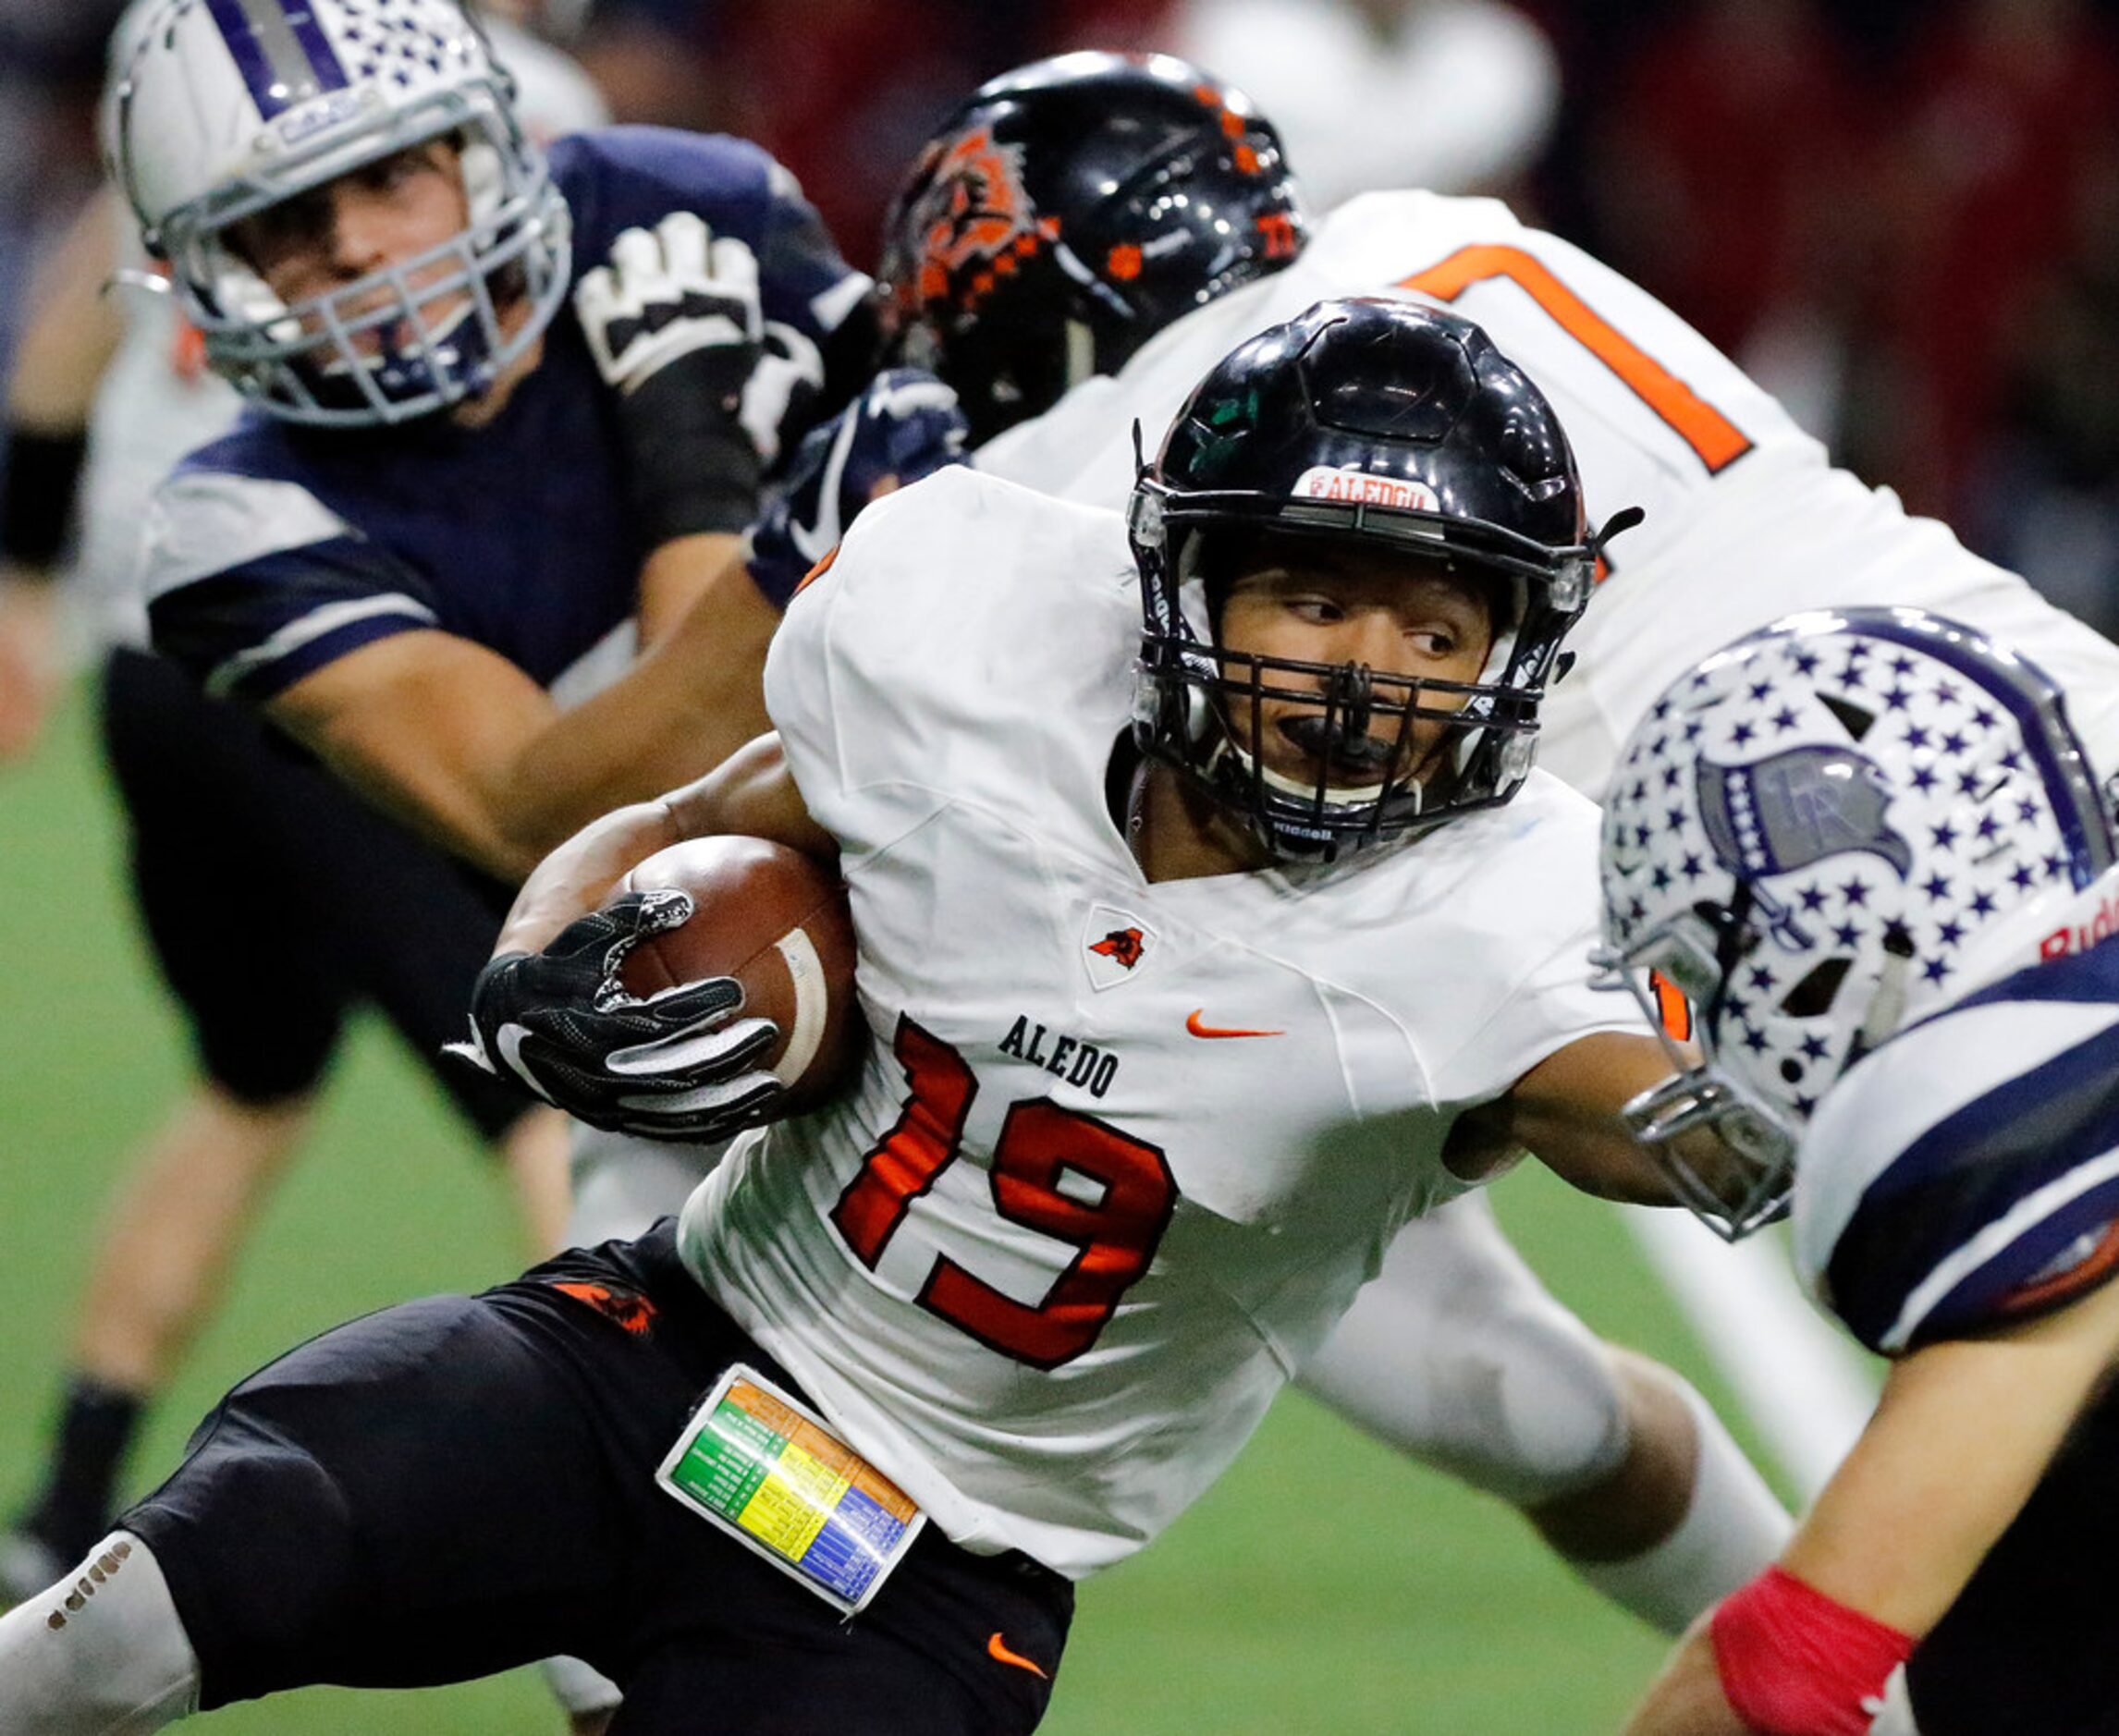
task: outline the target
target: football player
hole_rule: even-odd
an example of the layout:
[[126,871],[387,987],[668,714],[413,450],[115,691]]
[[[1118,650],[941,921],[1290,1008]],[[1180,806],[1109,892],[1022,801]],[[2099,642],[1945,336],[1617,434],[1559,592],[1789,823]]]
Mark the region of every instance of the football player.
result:
[[[987,84],[943,123],[913,168],[888,220],[882,277],[895,359],[933,368],[961,395],[981,468],[1084,503],[1123,499],[1137,420],[1160,427],[1177,400],[1176,380],[1204,373],[1216,349],[1336,288],[1403,293],[1356,248],[1420,250],[1512,222],[1499,205],[1400,194],[1356,202],[1315,238],[1272,126],[1236,93],[1180,60],[1079,54],[1033,66]],[[1308,1389],[1366,1429],[1518,1508],[1580,1575],[1635,1614],[1672,1634],[1773,1557],[1788,1520],[1700,1397],[1672,1372],[1598,1340],[1533,1276],[1501,1237],[1480,1196],[1415,1219],[1386,1256],[1384,1272],[1302,1376]],[[797,469],[806,481],[770,512],[751,549],[762,583],[783,586],[822,553],[875,485],[933,461],[919,441],[949,434],[944,387],[899,372],[863,399],[863,414],[815,434]],[[1679,498],[1637,425],[1613,427],[1603,406],[1582,402],[1578,370],[1557,376],[1586,424],[1607,517],[1646,489],[1660,513]],[[1556,352],[1549,336],[1504,303],[1500,311],[1542,365]],[[1341,476],[1323,476],[1319,489],[1356,489]]]
[[[1182,62],[1072,55],[994,80],[937,128],[897,201],[881,272],[896,358],[931,367],[963,396],[982,468],[1083,502],[1121,500],[1134,469],[1133,422],[1157,427],[1219,349],[1325,295],[1381,293],[1464,310],[1542,387],[1574,440],[1593,512],[1642,505],[1647,520],[1615,544],[1570,648],[1576,663],[1543,708],[1539,762],[1592,798],[1605,793],[1616,746],[1660,687],[1723,642],[1806,603],[1893,602],[1929,607],[2024,645],[2066,689],[2101,774],[2119,772],[2119,650],[1927,521],[1842,470],[1762,391],[1667,309],[1571,244],[1525,226],[1500,203],[1404,190],[1360,197],[1312,224],[1268,125],[1242,98]],[[1303,1376],[1308,1389],[1377,1434],[1525,1507],[1552,1540],[1610,1594],[1673,1632],[1774,1549],[1774,1521],[1710,1419],[1703,1470],[1731,1469],[1658,1546],[1598,1523],[1597,1489],[1623,1461],[1642,1371],[1612,1363],[1527,1275],[1476,1199],[1411,1224],[1370,1288]],[[1709,1291],[1740,1373],[1790,1369],[1765,1416],[1801,1480],[1820,1483],[1868,1413],[1868,1394],[1844,1371],[1771,1250],[1742,1264],[1660,1215],[1628,1215],[1648,1247]],[[793,528],[767,524],[758,552],[787,566],[815,558],[875,479],[905,462],[852,440],[830,449],[834,487],[796,495]],[[1496,1299],[1476,1331],[1452,1329],[1467,1295]],[[1742,1278],[1753,1286],[1733,1305],[1718,1293]]]
[[[101,679],[104,743],[127,818],[135,900],[162,974],[190,1024],[200,1073],[139,1154],[114,1204],[74,1314],[72,1360],[44,1482],[0,1548],[0,1599],[38,1589],[106,1531],[124,1457],[148,1404],[209,1314],[251,1217],[306,1134],[343,1018],[363,1001],[382,1010],[515,1180],[532,1248],[556,1247],[567,1215],[564,1134],[554,1117],[525,1118],[519,1101],[440,1061],[506,905],[498,887],[481,887],[333,779],[276,745],[258,719],[204,698],[190,680],[145,650],[146,626],[132,571],[141,515],[155,483],[189,449],[227,431],[242,402],[196,355],[195,338],[165,295],[106,296],[107,280],[139,244],[113,193],[85,210],[41,286],[9,384],[6,488],[0,499],[0,758],[32,748],[54,689],[60,594],[107,651]],[[567,56],[498,18],[488,29],[526,128],[544,140],[604,122],[601,100]],[[114,32],[113,58],[127,65],[160,0],[138,0]],[[249,918],[257,883],[269,880],[283,920],[266,929]],[[409,945],[402,923],[416,911],[428,929]],[[79,544],[65,558],[78,503]]]
[[484,1297],[410,1303],[325,1336],[236,1389],[181,1468],[68,1583],[0,1620],[0,1718],[69,1736],[314,1681],[434,1681],[569,1648],[622,1682],[627,1730],[1017,1730],[1038,1721],[1060,1659],[1075,1582],[1147,1543],[1214,1479],[1362,1283],[1397,1224],[1471,1188],[1525,1144],[1579,1184],[1631,1199],[1667,1198],[1615,1116],[1621,1098],[1669,1071],[1630,1008],[1589,988],[1596,811],[1527,763],[1539,697],[1596,562],[1565,439],[1540,394],[1467,322],[1395,301],[1328,303],[1240,347],[1202,383],[1122,518],[951,469],[872,509],[790,607],[766,671],[773,732],[698,784],[600,820],[532,876],[473,1004],[485,1062],[604,1121],[699,1138],[772,1114],[776,1081],[752,1069],[755,1021],[731,1020],[724,984],[639,1003],[615,988],[626,947],[685,900],[606,893],[619,874],[674,837],[734,830],[832,861],[850,886],[870,1049],[844,1098],[742,1140],[682,1214],[640,1240],[572,1253]]
[[[213,368],[254,412],[177,470],[149,511],[144,583],[155,647],[215,698],[253,708],[338,778],[496,879],[514,883],[548,844],[616,800],[702,770],[763,724],[758,671],[778,607],[723,557],[753,510],[759,472],[845,344],[866,363],[864,279],[841,263],[784,171],[744,143],[643,128],[591,129],[543,148],[527,136],[508,77],[454,0],[164,0],[145,13],[115,77],[107,132],[113,177]],[[668,1150],[617,1163],[577,1151],[570,1240],[639,1228],[688,1192],[704,1157]],[[442,899],[368,880],[369,853],[342,835],[312,840],[339,856],[349,902],[436,913]],[[606,691],[638,643],[682,649],[686,728],[651,731],[638,720],[673,666],[650,655]],[[345,948],[361,972],[394,968],[446,996],[450,967],[426,972],[423,940],[401,928],[389,943]],[[459,986],[482,947],[475,930],[453,969]],[[195,980],[227,988],[210,947]]]
[[2111,1475],[2119,1288],[2108,1283],[2119,1244],[2119,876],[2109,814],[2056,687],[2034,664],[1971,629],[1911,608],[1808,612],[1741,640],[1655,696],[1613,773],[1601,850],[1608,962],[1640,994],[1655,970],[1682,986],[1697,1010],[1697,1052],[1628,1113],[1696,1210],[1725,1236],[1740,1237],[1793,1207],[1793,1247],[1806,1284],[1865,1346],[1892,1360],[1876,1416],[1771,1569],[1727,1599],[1688,1637],[1629,1728],[1637,1735],[2088,1736],[2113,1729],[2119,1695],[2107,1561],[2119,1527]]
[[[760,727],[759,668],[778,610],[730,557],[766,464],[845,356],[869,360],[866,279],[841,263],[784,170],[744,142],[636,127],[587,131],[541,149],[526,138],[484,43],[451,0],[165,0],[119,75],[110,128],[114,173],[214,366],[258,412],[180,465],[157,493],[146,529],[145,586],[154,646],[215,695],[254,708],[356,789],[494,876],[514,882],[555,838],[617,801],[704,769]],[[573,1241],[650,1221],[690,1190],[703,1158],[668,1150],[613,1163],[576,1150]]]
[[651,659],[624,689],[560,715],[639,635],[652,642],[685,622],[698,770],[757,723],[756,668],[776,609],[719,558],[751,516],[761,467],[824,380],[827,345],[864,356],[864,278],[841,263],[784,171],[742,142],[631,127],[578,134],[540,152],[524,135],[482,41],[449,0],[324,0],[312,8],[270,0],[168,0],[120,79],[112,127],[115,173],[214,367],[264,413],[188,459],[159,491],[147,532],[146,584],[153,642],[217,694],[254,705],[331,767],[487,871],[512,880],[631,779],[655,785],[657,731],[617,752],[654,678]]

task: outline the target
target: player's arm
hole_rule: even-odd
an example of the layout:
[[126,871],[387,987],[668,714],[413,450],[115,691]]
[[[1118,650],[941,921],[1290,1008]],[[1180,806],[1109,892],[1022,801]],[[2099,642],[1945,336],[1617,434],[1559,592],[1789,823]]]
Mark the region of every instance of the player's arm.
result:
[[570,712],[535,743],[514,777],[525,837],[548,842],[621,802],[690,781],[768,728],[759,673],[780,612],[811,568],[837,546],[846,526],[873,500],[962,459],[966,425],[953,391],[930,374],[900,368],[875,377],[839,414],[810,432],[782,471],[763,515],[744,537],[704,532],[668,542],[650,558],[642,584],[641,630],[646,654],[625,679]]
[[1601,1197],[1635,1204],[1677,1204],[1662,1173],[1633,1138],[1619,1112],[1631,1097],[1669,1077],[1672,1063],[1660,1042],[1645,1034],[1609,1031],[1576,1038],[1528,1070],[1504,1096],[1459,1117],[1447,1155],[1451,1168],[1468,1179],[1488,1173],[1515,1151],[1528,1150],[1574,1186]]
[[104,291],[116,265],[117,219],[112,196],[106,191],[91,200],[38,273],[8,386],[6,490],[0,500],[0,759],[28,751],[39,736],[57,681],[55,562],[73,519],[91,411],[101,382],[123,336],[123,316]]
[[358,776],[363,761],[400,791],[420,781],[414,807],[444,821],[450,837],[512,877],[598,814],[692,780],[770,727],[762,695],[763,660],[782,607],[804,573],[868,497],[959,458],[963,425],[952,394],[926,376],[884,375],[842,417],[804,442],[763,521],[744,536],[758,504],[761,468],[824,385],[820,331],[764,318],[769,303],[794,300],[806,309],[849,273],[791,188],[776,195],[761,258],[687,209],[617,238],[606,263],[584,275],[574,308],[612,397],[632,507],[655,545],[641,578],[638,618],[644,655],[624,679],[573,710],[521,733],[528,695],[497,695],[498,752],[470,720],[454,732],[458,767],[410,764],[395,729],[400,708],[332,731],[335,754]]
[[266,714],[321,757],[338,776],[426,835],[508,882],[520,882],[545,854],[596,816],[697,776],[767,727],[760,684],[764,655],[778,617],[732,554],[692,611],[621,679],[582,705],[562,712],[542,687],[508,660],[468,640],[438,630],[398,632],[355,649],[295,681],[264,703]]
[[626,952],[636,942],[690,918],[691,899],[680,892],[608,894],[623,874],[659,850],[688,838],[733,833],[766,838],[829,862],[837,854],[834,838],[812,818],[790,774],[777,735],[756,740],[705,778],[655,801],[632,805],[598,820],[539,865],[523,888],[472,994],[470,1038],[451,1050],[489,1072],[508,1077],[593,1125],[653,1138],[699,1142],[720,1138],[771,1116],[785,1086],[755,1063],[778,1033],[769,1021],[742,1017],[742,988],[727,977],[680,985],[642,1000],[622,992],[618,975]]
[[494,653],[445,632],[406,632],[374,641],[302,677],[268,702],[271,715],[348,779],[490,872],[519,881],[545,852],[596,815],[696,776],[766,727],[760,679],[777,611],[752,581],[741,559],[741,534],[756,509],[763,458],[741,415],[743,393],[761,355],[758,263],[741,239],[715,236],[696,213],[676,211],[652,229],[628,228],[575,289],[575,314],[611,395],[631,513],[652,552],[641,575],[636,616],[648,654],[624,679],[586,704],[563,715],[537,684]]
[[1777,1572],[1734,1595],[1683,1641],[1628,1726],[1629,1736],[1715,1736],[1842,1727],[1826,1718],[1847,1718],[1954,1603],[1987,1553],[2019,1513],[2077,1418],[2119,1360],[2119,1285],[2108,1283],[2058,1312],[1972,1339],[1941,1340],[1894,1363],[1874,1417],[1793,1536]]
[[770,727],[763,701],[762,665],[784,605],[811,564],[836,546],[842,530],[871,499],[962,459],[964,422],[952,393],[931,376],[899,369],[877,377],[841,415],[808,434],[764,516],[747,539],[706,532],[673,539],[651,556],[643,583],[642,630],[650,647],[624,678],[564,714],[519,668],[482,647],[440,632],[401,632],[355,649],[286,688],[266,703],[269,713],[349,781],[439,841],[511,882],[595,817],[698,778]]
[[541,951],[569,924],[602,904],[616,883],[633,867],[659,850],[690,838],[729,834],[763,837],[829,863],[837,858],[837,841],[810,814],[787,765],[778,735],[763,733],[702,778],[656,799],[626,806],[599,818],[546,857],[524,883],[496,942],[496,953]]

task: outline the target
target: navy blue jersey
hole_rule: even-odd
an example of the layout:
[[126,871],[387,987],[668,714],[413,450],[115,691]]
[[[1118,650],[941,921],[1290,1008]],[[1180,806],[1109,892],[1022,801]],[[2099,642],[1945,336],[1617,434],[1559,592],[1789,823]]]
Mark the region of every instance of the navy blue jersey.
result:
[[1794,1208],[1796,1258],[1807,1280],[1866,1346],[1894,1355],[1937,1339],[1967,1336],[2073,1300],[2119,1267],[2119,940],[2017,972],[1896,1035],[1847,1072],[1817,1112],[1799,1155]]
[[[490,647],[549,688],[575,671],[590,686],[621,667],[646,548],[627,510],[609,397],[569,306],[551,324],[541,361],[489,424],[467,429],[444,415],[376,430],[312,429],[257,415],[185,460],[159,490],[149,520],[145,581],[154,642],[214,691],[258,703],[361,645],[411,629],[438,629]],[[675,210],[695,211],[717,235],[741,238],[758,256],[764,315],[824,348],[861,301],[867,281],[844,264],[787,173],[753,144],[648,127],[579,133],[551,147],[551,170],[571,210],[575,276],[602,263],[620,230],[652,226]]]

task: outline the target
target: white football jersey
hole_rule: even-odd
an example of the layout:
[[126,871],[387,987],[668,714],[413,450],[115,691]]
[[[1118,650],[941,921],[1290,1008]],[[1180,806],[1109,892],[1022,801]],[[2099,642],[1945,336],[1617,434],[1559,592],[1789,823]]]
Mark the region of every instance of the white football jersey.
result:
[[766,701],[810,812],[839,839],[859,942],[858,989],[875,1044],[849,1101],[744,1142],[687,1206],[680,1245],[699,1279],[798,1379],[848,1438],[921,1502],[952,1539],[984,1552],[1016,1547],[1072,1576],[1109,1564],[1154,1536],[1226,1466],[1289,1375],[1313,1352],[1407,1218],[1465,1191],[1439,1159],[1452,1120],[1581,1035],[1639,1024],[1586,980],[1596,921],[1595,811],[1540,774],[1511,802],[1350,864],[1146,883],[1106,799],[1108,762],[1130,720],[1141,609],[1121,520],[957,469],[892,496],[859,520],[836,562],[792,604],[767,662]]
[[2102,772],[2119,771],[2119,648],[2043,601],[2024,581],[1968,553],[1941,523],[1906,516],[1894,496],[1831,466],[1824,449],[1736,366],[1651,296],[1566,241],[1524,226],[1499,202],[1403,191],[1360,196],[1329,214],[1296,263],[1189,314],[1147,343],[1117,375],[1085,381],[1046,415],[998,436],[976,454],[981,468],[1084,503],[1121,506],[1133,481],[1135,422],[1150,456],[1193,385],[1244,338],[1329,298],[1396,293],[1446,306],[1478,323],[1551,400],[1576,454],[1592,523],[1638,506],[1647,520],[1612,543],[1607,576],[1568,641],[1577,665],[1545,700],[1539,764],[1593,799],[1600,798],[1618,752],[1648,702],[1704,656],[1756,628],[1804,607],[1906,605],[1964,621],[2011,643],[2061,684]]

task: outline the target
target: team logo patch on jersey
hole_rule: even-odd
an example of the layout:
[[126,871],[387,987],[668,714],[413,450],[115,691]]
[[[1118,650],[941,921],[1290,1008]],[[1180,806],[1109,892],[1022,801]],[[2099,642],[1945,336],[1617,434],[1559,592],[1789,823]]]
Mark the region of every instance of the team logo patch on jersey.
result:
[[1100,991],[1132,980],[1139,969],[1154,938],[1153,932],[1137,917],[1115,907],[1098,905],[1091,911],[1084,934],[1084,960],[1093,987]]
[[1439,510],[1439,498],[1432,488],[1419,481],[1376,475],[1353,470],[1320,466],[1308,469],[1296,482],[1294,496],[1345,504],[1374,506],[1394,510]]
[[1091,945],[1090,950],[1096,955],[1111,959],[1129,972],[1137,965],[1143,954],[1143,935],[1137,927],[1130,927],[1121,930],[1115,930]]
[[638,1292],[614,1290],[606,1286],[590,1282],[554,1280],[551,1287],[606,1316],[631,1335],[643,1336],[649,1331],[657,1313],[655,1304]]

